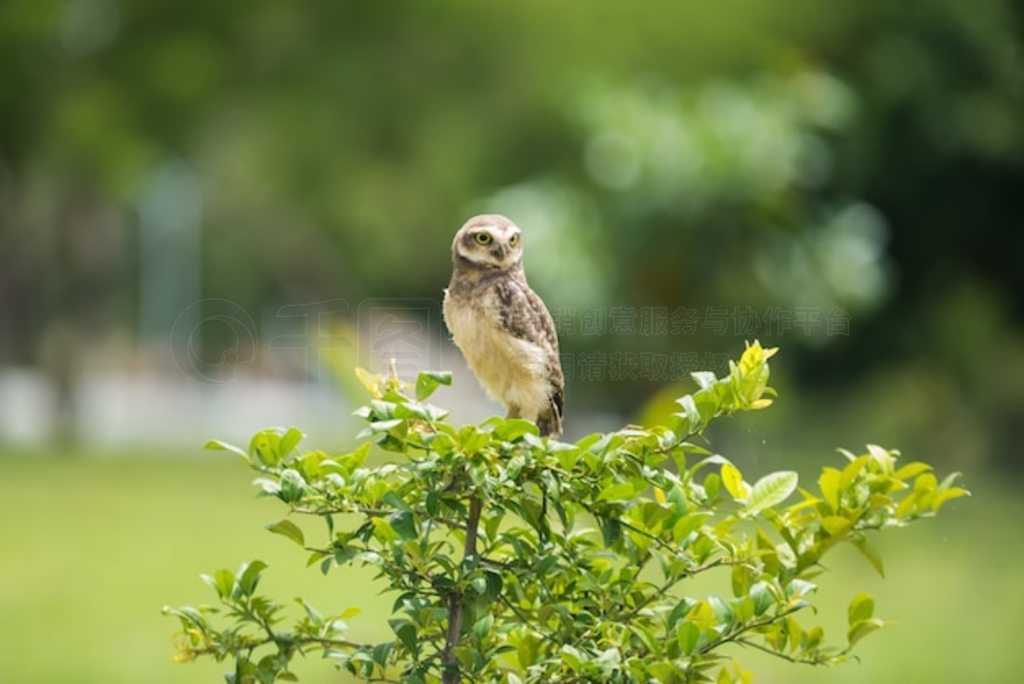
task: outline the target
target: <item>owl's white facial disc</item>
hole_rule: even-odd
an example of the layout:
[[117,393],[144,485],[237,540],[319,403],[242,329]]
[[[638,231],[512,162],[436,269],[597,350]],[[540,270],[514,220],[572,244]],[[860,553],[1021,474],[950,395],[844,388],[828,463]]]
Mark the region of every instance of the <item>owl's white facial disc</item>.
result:
[[521,230],[505,217],[497,215],[485,215],[468,220],[457,234],[453,244],[453,250],[456,255],[478,266],[507,270],[517,265],[522,258]]

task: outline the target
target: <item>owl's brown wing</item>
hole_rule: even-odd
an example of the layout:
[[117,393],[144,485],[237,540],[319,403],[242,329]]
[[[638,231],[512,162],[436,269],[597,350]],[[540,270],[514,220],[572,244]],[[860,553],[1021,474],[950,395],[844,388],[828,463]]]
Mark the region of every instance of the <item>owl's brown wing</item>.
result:
[[501,325],[510,334],[520,339],[539,344],[557,356],[558,352],[558,340],[553,320],[540,297],[526,285],[512,280],[503,280],[495,283],[493,287],[496,294]]
[[564,378],[560,362],[558,340],[554,322],[543,301],[526,283],[515,280],[501,280],[494,285],[501,325],[511,336],[543,346],[548,355],[548,372],[552,387],[550,399],[554,415],[552,419],[559,430],[564,410]]

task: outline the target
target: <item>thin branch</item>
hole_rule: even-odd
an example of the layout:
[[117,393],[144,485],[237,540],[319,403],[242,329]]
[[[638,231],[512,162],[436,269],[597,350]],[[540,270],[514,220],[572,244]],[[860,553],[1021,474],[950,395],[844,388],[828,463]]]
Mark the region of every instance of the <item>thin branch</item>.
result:
[[300,514],[321,516],[326,515],[358,513],[372,517],[383,517],[391,515],[399,511],[396,510],[379,509],[368,507],[355,506],[346,508],[330,508],[316,509],[292,507],[290,512]]
[[616,519],[622,526],[631,531],[649,539],[657,544],[661,548],[674,553],[678,551],[678,549],[669,544],[656,535],[636,527],[635,526],[620,519]]
[[503,594],[499,594],[499,600],[507,607],[525,624],[532,625],[536,630],[544,635],[548,639],[552,641],[557,641],[557,637],[546,628],[534,622],[524,613],[507,599]]
[[739,645],[756,649],[768,654],[782,659],[793,664],[804,664],[818,666],[826,664],[825,662],[816,659],[800,658],[795,658],[789,655],[774,650],[747,638],[738,638],[733,641]]
[[[453,591],[448,598],[448,626],[445,644],[442,654],[442,684],[458,684],[460,680],[460,675],[457,662],[454,655],[454,650],[458,643],[461,630],[463,606],[461,593]],[[470,496],[464,552],[464,559],[477,557],[477,543],[479,522],[482,509],[482,502],[476,494]]]
[[740,641],[744,634],[754,629],[772,624],[787,617],[801,609],[801,607],[793,607],[778,614],[770,618],[749,623],[733,633],[710,642],[698,650],[698,654],[702,655],[711,651],[727,643]]

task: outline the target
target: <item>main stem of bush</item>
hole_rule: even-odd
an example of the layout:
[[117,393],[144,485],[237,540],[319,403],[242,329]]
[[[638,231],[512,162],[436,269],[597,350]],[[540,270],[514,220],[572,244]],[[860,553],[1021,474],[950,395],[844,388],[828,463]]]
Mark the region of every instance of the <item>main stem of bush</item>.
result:
[[[463,608],[461,592],[454,590],[448,600],[448,626],[445,645],[442,655],[443,672],[442,677],[443,684],[458,684],[460,680],[460,673],[454,652],[458,642],[461,629]],[[482,502],[476,495],[472,495],[469,500],[469,505],[464,552],[464,559],[475,557],[479,523],[482,506]]]

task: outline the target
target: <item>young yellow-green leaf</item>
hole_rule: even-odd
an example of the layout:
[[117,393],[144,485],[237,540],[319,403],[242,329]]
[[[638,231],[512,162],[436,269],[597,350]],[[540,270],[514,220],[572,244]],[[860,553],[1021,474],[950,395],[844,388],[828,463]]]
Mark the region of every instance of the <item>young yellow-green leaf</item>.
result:
[[371,373],[360,367],[356,367],[355,372],[358,379],[372,396],[376,397],[379,395],[382,383],[382,379],[380,375]]
[[871,455],[864,455],[853,459],[843,468],[839,484],[839,488],[841,492],[849,490],[857,478],[871,460]]
[[825,467],[819,477],[818,483],[823,497],[830,507],[832,511],[837,512],[840,507],[840,485],[842,477],[842,473],[837,469],[830,467]]
[[281,438],[280,434],[274,429],[267,429],[259,432],[254,435],[250,442],[249,451],[250,457],[255,456],[262,465],[274,466],[281,460],[281,454],[279,450]]
[[687,618],[694,623],[702,630],[715,628],[716,620],[712,606],[707,600],[700,602],[692,608]]
[[915,512],[918,504],[921,500],[927,496],[927,492],[920,490],[915,490],[905,495],[897,507],[895,513],[897,518],[904,518]]
[[848,608],[848,624],[851,626],[861,621],[869,619],[873,617],[875,604],[872,595],[865,593],[858,593],[852,600]]
[[537,659],[539,646],[541,641],[539,637],[533,632],[528,630],[523,630],[523,632],[518,640],[517,649],[517,657],[520,665],[524,668],[528,668],[535,663]]
[[305,436],[299,429],[292,427],[287,430],[282,436],[278,448],[279,452],[282,457],[286,457],[299,443]]
[[907,480],[917,476],[924,472],[928,472],[932,470],[932,466],[926,463],[920,462],[912,462],[903,466],[896,471],[894,475],[895,478],[901,480]]
[[236,446],[217,439],[210,439],[204,445],[204,449],[209,450],[216,450],[229,451],[238,455],[249,464],[250,460],[250,456],[246,451]]
[[744,512],[750,516],[782,502],[791,495],[798,485],[798,473],[791,471],[780,471],[766,475],[756,482],[750,492]]
[[447,371],[442,372],[436,371],[422,371],[418,375],[415,386],[415,393],[417,401],[423,401],[433,394],[440,385],[450,386],[452,382],[452,373]]
[[884,474],[893,474],[895,460],[891,452],[877,445],[872,444],[868,444],[867,449],[872,458],[880,465]]
[[926,472],[917,477],[914,482],[914,490],[929,492],[934,491],[938,486],[938,481],[933,472]]
[[291,521],[286,519],[273,524],[267,525],[266,528],[270,532],[284,536],[301,546],[305,546],[304,537],[304,533],[296,524]]
[[738,468],[731,463],[724,463],[721,468],[721,474],[722,482],[729,493],[735,501],[741,502],[745,502],[749,494],[750,488],[744,481],[741,473]]
[[821,526],[827,531],[830,536],[841,536],[850,530],[853,524],[851,520],[841,516],[828,516],[821,519]]
[[393,542],[399,538],[398,534],[392,526],[388,519],[377,517],[372,518],[373,534],[378,541],[385,543]]
[[673,539],[678,542],[682,541],[701,526],[704,522],[712,516],[712,513],[698,511],[684,516],[678,520],[672,528]]
[[850,626],[847,635],[848,642],[851,647],[868,635],[884,626],[884,621],[876,618],[869,618],[855,623]]
[[934,513],[938,511],[943,504],[951,500],[965,496],[971,495],[967,490],[959,487],[950,487],[952,488],[937,492],[931,502],[931,511]]

